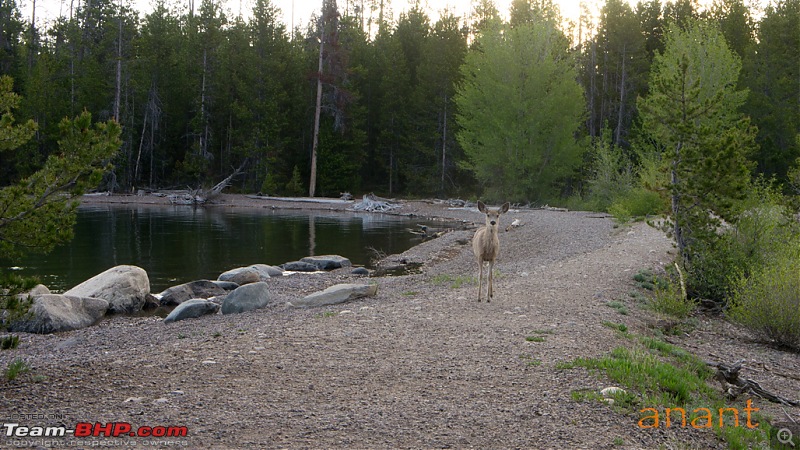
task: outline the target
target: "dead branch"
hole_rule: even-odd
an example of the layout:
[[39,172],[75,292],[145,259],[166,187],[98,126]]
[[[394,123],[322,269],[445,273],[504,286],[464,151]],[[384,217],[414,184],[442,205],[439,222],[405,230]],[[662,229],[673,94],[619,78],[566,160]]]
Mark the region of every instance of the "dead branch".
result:
[[361,202],[354,205],[351,209],[358,211],[381,212],[389,211],[400,207],[400,205],[392,203],[388,199],[384,199],[376,196],[372,193],[363,195]]
[[800,401],[791,400],[770,392],[761,387],[759,383],[751,379],[742,379],[739,375],[744,360],[740,360],[732,365],[722,363],[706,362],[707,366],[715,367],[717,371],[714,378],[721,383],[723,389],[732,400],[744,393],[750,393],[775,403],[796,407],[800,407]]

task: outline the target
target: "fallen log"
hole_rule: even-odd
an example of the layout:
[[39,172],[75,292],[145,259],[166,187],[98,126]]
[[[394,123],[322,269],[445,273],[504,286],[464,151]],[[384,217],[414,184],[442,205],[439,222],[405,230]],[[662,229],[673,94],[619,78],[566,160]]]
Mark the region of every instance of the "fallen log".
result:
[[400,205],[391,202],[387,199],[384,199],[376,196],[372,193],[363,195],[361,202],[354,205],[352,209],[357,211],[380,212],[386,212],[400,207]]
[[746,393],[752,394],[772,402],[795,407],[800,407],[800,401],[792,400],[770,392],[761,387],[759,383],[751,379],[741,378],[739,375],[744,360],[740,360],[731,365],[706,361],[706,365],[717,368],[714,378],[721,383],[723,389],[730,398],[734,399],[740,395]]

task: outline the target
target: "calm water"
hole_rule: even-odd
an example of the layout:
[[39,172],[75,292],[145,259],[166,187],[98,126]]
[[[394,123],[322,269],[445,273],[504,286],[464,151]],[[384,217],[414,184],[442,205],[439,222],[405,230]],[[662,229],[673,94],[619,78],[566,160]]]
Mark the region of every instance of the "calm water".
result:
[[[388,254],[399,253],[420,242],[406,230],[426,221],[372,214],[274,211],[266,209],[195,208],[186,206],[108,205],[92,206],[79,208],[74,240],[46,255],[31,255],[15,263],[21,275],[35,275],[53,291],[63,291],[115,265],[128,264],[140,266],[148,272],[153,293],[173,285],[198,279],[216,279],[221,272],[237,267],[260,263],[276,265],[311,255],[337,254],[347,257],[356,265],[369,265],[374,248]],[[8,268],[10,263],[5,261],[2,267]]]

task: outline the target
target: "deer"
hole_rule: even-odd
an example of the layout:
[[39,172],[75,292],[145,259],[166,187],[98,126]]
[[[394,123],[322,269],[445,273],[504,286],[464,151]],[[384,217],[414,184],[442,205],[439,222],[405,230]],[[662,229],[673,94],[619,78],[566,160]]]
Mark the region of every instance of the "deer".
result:
[[478,201],[478,210],[485,215],[485,226],[478,229],[474,236],[472,243],[473,251],[479,266],[479,281],[478,302],[481,302],[482,294],[482,290],[483,274],[485,263],[488,262],[487,286],[488,284],[487,303],[493,298],[493,267],[500,250],[500,244],[498,235],[499,223],[499,218],[501,214],[506,213],[511,205],[507,202],[498,208],[487,208],[483,202]]

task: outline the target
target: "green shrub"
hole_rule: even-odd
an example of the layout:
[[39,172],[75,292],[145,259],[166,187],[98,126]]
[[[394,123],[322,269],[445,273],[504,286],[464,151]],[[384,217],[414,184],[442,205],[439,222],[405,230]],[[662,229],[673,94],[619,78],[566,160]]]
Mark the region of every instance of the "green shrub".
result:
[[735,284],[732,304],[728,311],[728,316],[733,320],[743,325],[764,339],[778,345],[800,350],[800,275],[800,261],[798,261],[798,243],[795,241],[771,263],[766,265],[755,271],[749,276],[740,276]]
[[733,294],[735,280],[759,270],[770,261],[790,242],[800,242],[800,235],[796,223],[790,219],[789,211],[784,205],[786,201],[771,183],[761,180],[754,182],[751,194],[740,206],[740,211],[733,226],[722,227],[716,235],[704,240],[693,243],[693,253],[687,269],[687,288],[693,296],[712,300],[724,305]]
[[5,374],[8,381],[12,381],[22,374],[27,373],[30,369],[28,363],[24,360],[20,358],[17,358],[10,362],[6,370]]
[[649,304],[654,310],[681,319],[688,317],[694,310],[696,306],[695,302],[687,296],[685,291],[681,285],[682,279],[680,274],[676,273],[668,278],[659,279],[654,288],[652,297]]
[[618,197],[614,201],[608,208],[608,212],[614,216],[618,221],[625,222],[633,218],[649,216],[662,213],[665,207],[664,200],[658,193],[640,187],[636,187],[628,190]]

